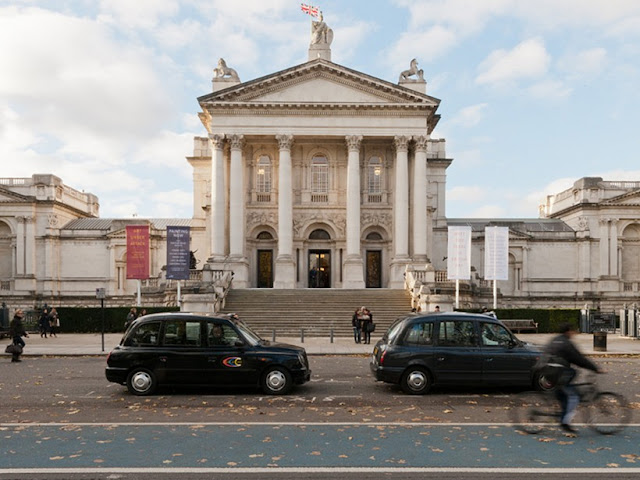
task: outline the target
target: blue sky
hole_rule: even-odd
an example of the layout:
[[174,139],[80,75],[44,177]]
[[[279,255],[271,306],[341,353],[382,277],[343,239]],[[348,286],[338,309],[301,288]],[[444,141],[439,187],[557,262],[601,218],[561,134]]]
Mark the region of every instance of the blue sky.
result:
[[[334,34],[332,61],[394,83],[413,57],[425,73],[428,94],[440,99],[441,120],[432,137],[447,139],[447,156],[454,159],[447,176],[447,217],[536,217],[544,195],[562,191],[583,176],[600,176],[607,180],[640,180],[640,3],[636,0],[436,0],[351,1],[325,0],[317,2]],[[211,91],[212,70],[222,56],[244,82],[306,61],[311,19],[300,11],[300,2],[288,0],[118,0],[0,1],[0,177],[29,177],[35,173],[54,173],[71,187],[99,195],[101,217],[190,217],[192,213],[192,171],[185,158],[192,154],[192,137],[206,134],[197,117],[199,107],[196,98]]]

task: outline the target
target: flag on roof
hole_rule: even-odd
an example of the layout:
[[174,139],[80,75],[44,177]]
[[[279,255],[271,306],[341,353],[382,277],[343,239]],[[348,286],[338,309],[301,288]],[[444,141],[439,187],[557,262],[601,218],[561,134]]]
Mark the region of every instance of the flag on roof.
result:
[[301,5],[301,9],[303,12],[315,17],[318,17],[319,13],[319,7],[309,5],[302,3]]

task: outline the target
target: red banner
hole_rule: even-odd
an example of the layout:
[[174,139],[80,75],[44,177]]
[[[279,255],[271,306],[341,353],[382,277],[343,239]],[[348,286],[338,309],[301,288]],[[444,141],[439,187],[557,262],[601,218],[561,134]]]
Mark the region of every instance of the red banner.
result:
[[149,225],[134,225],[132,226],[126,226],[127,250],[127,270],[126,279],[149,279]]

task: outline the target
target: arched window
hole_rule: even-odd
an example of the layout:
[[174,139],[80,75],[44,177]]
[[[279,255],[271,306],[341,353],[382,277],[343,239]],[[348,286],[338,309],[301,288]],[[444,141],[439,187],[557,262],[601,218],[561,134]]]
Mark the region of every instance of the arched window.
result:
[[311,198],[312,202],[317,202],[324,203],[328,202],[329,182],[329,163],[327,158],[321,155],[317,155],[312,158],[311,165]]
[[267,231],[262,231],[257,235],[257,239],[260,240],[273,240],[273,237],[271,233]]
[[382,241],[383,239],[379,232],[371,232],[366,236],[366,240],[371,241]]
[[313,231],[312,231],[308,238],[311,240],[330,240],[331,238],[328,232],[322,229],[317,229]]
[[271,159],[266,155],[261,155],[258,160],[256,167],[256,182],[257,202],[271,202],[272,176]]
[[369,158],[367,173],[367,185],[368,203],[382,203],[382,181],[383,167],[381,159],[376,156]]

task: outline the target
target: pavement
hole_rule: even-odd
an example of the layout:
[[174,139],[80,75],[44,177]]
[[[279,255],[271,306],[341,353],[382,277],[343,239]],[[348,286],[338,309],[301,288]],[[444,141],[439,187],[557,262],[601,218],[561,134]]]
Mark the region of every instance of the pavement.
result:
[[[44,356],[105,355],[120,342],[123,334],[104,334],[104,341],[101,333],[76,334],[69,334],[61,333],[56,337],[42,338],[37,334],[33,334],[23,340],[27,343],[24,352],[24,356]],[[303,346],[309,355],[366,355],[372,352],[374,343],[381,337],[374,337],[371,344],[355,344],[352,338],[334,337],[333,342],[327,337],[311,337],[305,336],[303,343],[300,338],[283,337],[275,339],[279,342]],[[623,337],[616,333],[608,333],[606,340],[606,351],[595,351],[594,346],[594,334],[576,334],[574,341],[580,350],[587,355],[640,355],[640,338]],[[526,342],[536,345],[544,345],[556,334],[517,334],[518,338]],[[0,345],[9,343],[9,339],[0,340]]]

